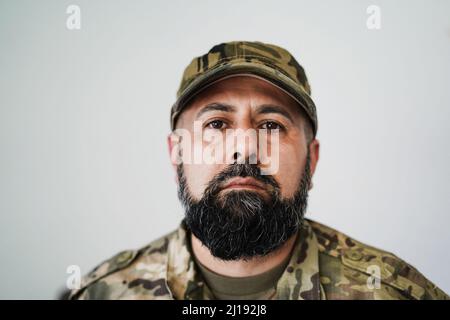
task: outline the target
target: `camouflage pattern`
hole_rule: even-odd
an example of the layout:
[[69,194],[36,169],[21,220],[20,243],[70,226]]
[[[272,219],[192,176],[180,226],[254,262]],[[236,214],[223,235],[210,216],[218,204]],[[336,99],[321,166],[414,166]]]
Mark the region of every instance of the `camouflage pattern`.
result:
[[[278,282],[274,299],[293,300],[340,299],[399,299],[403,300],[450,299],[447,295],[428,280],[413,267],[392,254],[363,244],[337,231],[311,220],[306,220],[299,233],[288,265]],[[84,278],[80,289],[72,291],[70,299],[209,299],[213,298],[194,262],[190,245],[190,235],[183,222],[177,230],[153,242],[140,250],[125,251],[102,263]],[[369,287],[367,282],[371,274],[368,270],[372,265],[380,269],[380,285]]]
[[216,80],[235,75],[248,74],[261,77],[271,82],[281,88],[298,102],[305,112],[312,124],[314,135],[317,131],[317,117],[315,104],[311,98],[311,90],[303,68],[289,52],[277,46],[260,42],[251,42],[237,41],[216,45],[205,54],[199,57],[194,58],[184,71],[181,83],[177,93],[177,99],[171,110],[171,127],[174,131],[177,118],[191,97]]

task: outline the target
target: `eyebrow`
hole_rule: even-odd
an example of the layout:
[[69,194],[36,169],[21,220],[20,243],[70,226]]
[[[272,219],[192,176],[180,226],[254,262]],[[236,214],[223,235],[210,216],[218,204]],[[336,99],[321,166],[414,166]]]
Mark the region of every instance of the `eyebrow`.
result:
[[293,119],[289,113],[281,107],[276,105],[268,104],[264,104],[266,105],[261,105],[257,107],[256,112],[256,113],[261,114],[277,113],[286,118],[292,123],[294,123]]
[[202,115],[205,113],[214,111],[231,112],[235,112],[236,110],[237,109],[233,106],[228,104],[220,103],[210,103],[203,108],[197,113],[196,118],[197,119]]
[[[258,114],[267,114],[274,113],[279,114],[284,117],[288,119],[292,123],[294,123],[293,119],[289,113],[281,107],[276,105],[270,104],[265,104],[257,107],[255,112]],[[216,103],[211,103],[207,105],[203,108],[197,113],[196,118],[197,119],[202,115],[208,112],[216,111],[229,112],[236,112],[236,107],[228,104],[214,102]]]

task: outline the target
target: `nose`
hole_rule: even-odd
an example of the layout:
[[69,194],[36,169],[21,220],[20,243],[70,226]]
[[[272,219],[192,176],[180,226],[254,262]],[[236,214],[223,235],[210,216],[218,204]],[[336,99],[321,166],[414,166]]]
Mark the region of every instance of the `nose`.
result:
[[[240,152],[235,152],[233,155],[233,159],[235,163],[242,163],[257,164],[258,162],[257,155],[254,153],[250,154],[246,159]],[[246,161],[247,160],[249,161]]]
[[227,156],[228,163],[249,164],[259,164],[258,149],[258,137],[257,130],[250,128],[245,130],[237,129],[233,135],[227,135]]

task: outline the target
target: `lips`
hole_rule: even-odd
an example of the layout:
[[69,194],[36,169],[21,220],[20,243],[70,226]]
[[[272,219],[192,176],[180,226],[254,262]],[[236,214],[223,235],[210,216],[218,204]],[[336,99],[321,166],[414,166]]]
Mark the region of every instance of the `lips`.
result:
[[265,185],[262,183],[253,178],[249,177],[238,177],[230,179],[224,186],[223,189],[245,189],[262,190],[266,190]]

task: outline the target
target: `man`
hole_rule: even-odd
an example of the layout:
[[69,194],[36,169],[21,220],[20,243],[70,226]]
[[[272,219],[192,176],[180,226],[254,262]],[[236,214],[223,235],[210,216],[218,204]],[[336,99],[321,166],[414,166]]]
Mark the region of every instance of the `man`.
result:
[[168,140],[172,163],[177,174],[180,199],[185,209],[185,218],[177,230],[139,250],[123,252],[100,265],[84,278],[80,289],[72,292],[71,299],[369,299],[448,299],[447,295],[412,267],[392,254],[363,244],[335,230],[305,218],[308,194],[319,157],[316,108],[310,96],[310,87],[303,69],[289,52],[277,46],[256,42],[231,42],[215,46],[206,54],[193,60],[186,69],[171,114],[172,131]]

